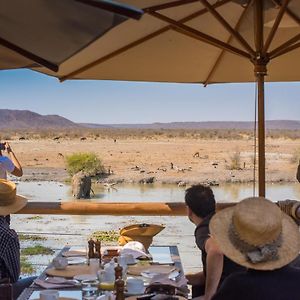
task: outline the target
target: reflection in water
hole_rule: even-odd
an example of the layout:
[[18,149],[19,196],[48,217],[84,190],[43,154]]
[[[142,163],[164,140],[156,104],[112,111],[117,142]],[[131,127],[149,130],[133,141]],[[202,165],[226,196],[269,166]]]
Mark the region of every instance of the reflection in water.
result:
[[[218,202],[234,202],[239,200],[237,199],[241,199],[240,196],[240,189],[241,189],[240,185],[227,184],[217,188],[213,188],[216,198]],[[219,195],[220,192],[220,197]],[[224,200],[227,199],[229,200]]]
[[[83,201],[102,202],[176,202],[184,202],[184,197],[185,189],[174,185],[163,185],[157,184],[151,185],[140,185],[136,184],[118,185],[116,189],[106,189],[100,184],[92,186],[95,194],[91,199]],[[71,189],[69,185],[62,184],[57,182],[18,182],[17,192],[23,195],[32,201],[72,201]],[[224,184],[212,188],[215,194],[215,197],[218,202],[237,202],[244,198],[253,196],[253,184]],[[286,199],[300,199],[300,183],[284,183],[282,184],[267,184],[267,198],[276,201]]]

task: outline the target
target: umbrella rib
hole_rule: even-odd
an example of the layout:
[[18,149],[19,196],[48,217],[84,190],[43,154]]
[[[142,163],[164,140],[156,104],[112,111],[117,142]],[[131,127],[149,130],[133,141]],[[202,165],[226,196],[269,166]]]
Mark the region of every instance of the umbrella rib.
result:
[[[300,21],[299,17],[292,12],[289,8],[286,8],[286,13],[296,22],[300,25]],[[277,0],[272,0],[273,2],[279,6],[283,5]]]
[[74,0],[76,1],[88,5],[102,9],[115,13],[126,16],[127,17],[135,19],[140,19],[144,12],[140,9],[127,5],[118,3],[112,1],[102,0],[101,1],[97,0]]
[[145,13],[146,12],[149,12],[166,9],[168,8],[177,7],[183,5],[192,3],[200,1],[198,0],[176,0],[178,1],[174,1],[167,3],[164,4],[151,6],[143,9]]
[[[211,78],[214,74],[220,64],[223,57],[226,52],[224,49],[223,49],[217,58],[205,81],[204,80],[204,84],[205,88],[208,84]],[[250,6],[249,3],[248,4],[242,13],[235,27],[235,30],[238,31],[242,21],[247,13],[249,9]],[[230,43],[233,37],[231,34],[227,41],[227,44],[231,44]]]
[[267,52],[272,41],[275,35],[280,23],[290,1],[291,0],[284,0],[283,4],[282,4],[279,12],[272,27],[271,31],[268,36],[262,51],[263,53],[267,53]]
[[255,52],[252,48],[247,42],[240,34],[240,33],[235,30],[211,5],[207,0],[200,0],[200,1],[208,10],[223,26],[248,52],[254,57],[255,56]]
[[[171,29],[171,24],[160,29],[137,40],[118,49],[110,53],[99,59],[84,66],[66,75],[59,77],[60,82],[62,82],[79,74],[83,72],[112,58],[136,46],[167,31]],[[208,12],[207,11],[206,7],[192,14],[181,19],[180,22],[187,22],[196,18]],[[232,0],[222,0],[217,2],[214,6],[215,7],[219,7],[227,3]]]
[[287,49],[288,49],[294,44],[299,41],[300,37],[300,34],[297,34],[297,35],[290,39],[286,42],[281,45],[269,53],[269,57],[272,58],[276,57],[280,55]]
[[289,47],[288,47],[277,53],[271,57],[269,57],[273,59],[278,57],[282,55],[292,51],[299,48],[300,46],[300,42],[296,43],[292,45]]
[[204,33],[197,30],[189,26],[183,24],[156,12],[151,12],[149,14],[172,25],[172,29],[173,29],[181,33],[202,41],[203,42],[207,43],[219,48],[224,49],[228,51],[237,55],[239,55],[248,59],[251,58],[250,54],[244,51],[233,46],[229,45],[224,42]]
[[20,47],[0,37],[0,45],[1,45],[23,56],[24,57],[33,61],[44,67],[53,71],[56,72],[58,71],[58,65],[51,62]]

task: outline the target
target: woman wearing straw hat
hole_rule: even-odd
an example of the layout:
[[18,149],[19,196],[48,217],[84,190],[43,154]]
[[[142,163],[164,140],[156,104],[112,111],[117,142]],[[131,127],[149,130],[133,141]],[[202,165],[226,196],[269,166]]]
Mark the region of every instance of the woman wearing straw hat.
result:
[[14,183],[0,178],[0,279],[4,280],[5,279],[9,280],[13,288],[13,298],[16,299],[23,289],[31,284],[34,278],[26,278],[18,281],[20,274],[20,247],[17,233],[12,229],[10,229],[9,225],[4,216],[15,213],[23,208],[27,204],[27,199],[16,194],[16,187]]
[[240,265],[248,268],[248,272],[233,274],[227,278],[213,298],[213,300],[229,299],[234,300],[240,299],[247,300],[260,300],[264,299],[279,300],[292,300],[300,298],[299,293],[300,269],[294,268],[288,265],[299,255],[300,245],[299,229],[293,220],[279,209],[275,204],[264,198],[255,197],[245,199],[233,207],[225,209],[217,213],[212,219],[210,225],[210,230],[219,247],[226,256]]

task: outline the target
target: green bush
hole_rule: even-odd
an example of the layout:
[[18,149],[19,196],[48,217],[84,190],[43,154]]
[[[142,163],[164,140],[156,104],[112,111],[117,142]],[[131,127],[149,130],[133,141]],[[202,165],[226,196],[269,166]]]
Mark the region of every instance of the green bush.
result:
[[21,254],[24,255],[49,255],[54,254],[55,251],[53,249],[37,244],[38,245],[28,247],[21,250]]
[[104,167],[100,158],[99,159],[95,153],[75,153],[71,155],[66,157],[67,169],[68,173],[72,176],[77,173],[81,171],[82,171],[87,174],[92,176],[97,174],[104,173]]
[[95,239],[97,239],[101,241],[102,242],[117,242],[119,236],[119,232],[112,230],[108,231],[97,231],[93,232],[91,237]]
[[28,240],[33,241],[43,241],[47,240],[47,238],[39,235],[22,234],[18,234],[19,240],[26,241]]

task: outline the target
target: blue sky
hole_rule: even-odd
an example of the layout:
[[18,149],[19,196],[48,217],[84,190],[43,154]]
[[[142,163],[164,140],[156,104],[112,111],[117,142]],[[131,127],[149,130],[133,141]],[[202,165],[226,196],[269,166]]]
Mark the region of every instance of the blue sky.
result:
[[[76,122],[99,123],[103,124],[116,123],[143,123],[185,121],[247,121],[254,120],[255,84],[233,84],[211,85],[205,88],[201,85],[183,84],[170,84],[127,82],[97,81],[69,81],[61,83],[55,78],[27,70],[19,70],[15,71],[0,71],[0,109],[11,109],[30,110],[42,114],[58,114]],[[266,119],[279,119],[300,120],[300,83],[273,83],[266,85]]]

